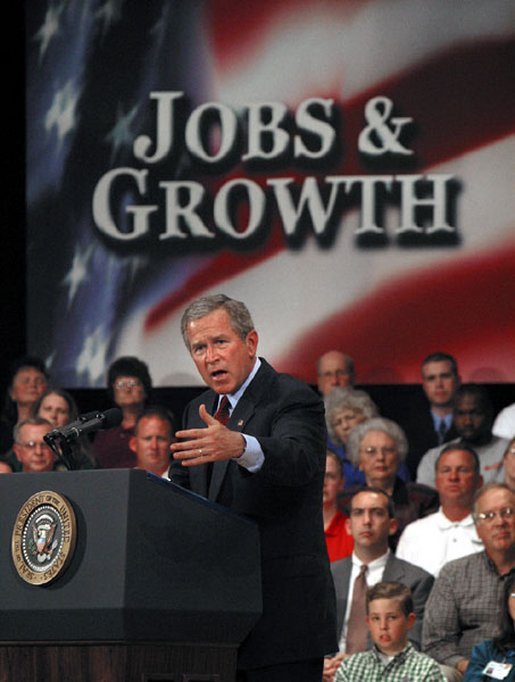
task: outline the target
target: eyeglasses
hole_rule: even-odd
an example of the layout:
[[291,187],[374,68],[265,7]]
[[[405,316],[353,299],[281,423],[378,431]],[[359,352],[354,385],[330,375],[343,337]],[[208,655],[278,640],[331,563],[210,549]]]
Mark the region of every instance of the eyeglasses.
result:
[[377,456],[378,454],[389,455],[393,455],[397,454],[397,448],[390,446],[386,446],[381,448],[372,447],[368,447],[361,449],[361,452],[371,457]]
[[50,446],[45,442],[38,441],[34,441],[30,440],[32,441],[24,442],[25,443],[18,442],[18,445],[28,450],[33,451],[37,449],[38,447],[42,449],[42,450],[46,450],[50,449]]
[[334,371],[325,371],[319,374],[320,377],[326,379],[335,377],[338,378],[346,376],[348,376],[351,374],[348,370],[342,369],[338,369]]
[[130,380],[121,380],[114,383],[114,387],[119,390],[123,390],[135,388],[141,386],[141,382],[135,378]]
[[487,523],[491,523],[498,515],[502,519],[511,518],[515,511],[512,507],[507,507],[502,509],[498,512],[495,511],[481,512],[476,513],[475,516],[476,520],[483,521]]

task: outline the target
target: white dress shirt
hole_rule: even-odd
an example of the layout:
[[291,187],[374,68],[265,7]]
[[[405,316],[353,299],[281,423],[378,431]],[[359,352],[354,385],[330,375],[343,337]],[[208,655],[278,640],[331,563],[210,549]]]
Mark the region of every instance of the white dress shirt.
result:
[[401,535],[396,551],[397,557],[416,565],[424,569],[436,577],[445,563],[483,550],[484,546],[477,534],[473,518],[470,514],[460,521],[456,522],[449,520],[440,508],[437,512],[408,524]]
[[[363,563],[353,551],[352,558],[352,566],[349,584],[349,590],[347,598],[347,602],[339,648],[341,652],[346,652],[346,640],[347,628],[352,602],[354,584],[355,580],[359,574]],[[385,554],[367,564],[368,568],[366,576],[367,587],[371,587],[381,581],[390,551],[389,549]]]

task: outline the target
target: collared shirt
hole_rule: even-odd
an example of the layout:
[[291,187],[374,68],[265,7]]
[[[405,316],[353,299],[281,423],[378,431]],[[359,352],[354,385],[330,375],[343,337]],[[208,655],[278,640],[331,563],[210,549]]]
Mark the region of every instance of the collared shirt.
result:
[[[254,473],[260,469],[264,462],[264,454],[258,440],[254,437],[246,434],[242,434],[245,441],[245,448],[243,454],[239,457],[233,459],[239,465]],[[257,357],[254,365],[246,380],[235,393],[226,395],[230,403],[229,413],[232,413],[240,399],[260,368],[261,364],[259,357]],[[218,407],[223,396],[220,395]]]
[[[352,566],[349,584],[349,591],[347,599],[346,611],[343,624],[342,633],[339,645],[340,652],[345,652],[346,648],[346,642],[347,628],[352,602],[354,584],[355,580],[359,574],[363,563],[353,551],[352,556]],[[390,551],[389,549],[385,554],[367,564],[368,568],[366,576],[366,581],[368,588],[381,581]]]
[[423,630],[423,651],[442,663],[454,667],[460,659],[470,657],[473,646],[483,640],[491,639],[499,634],[499,614],[502,608],[504,583],[507,576],[514,572],[513,568],[508,575],[500,576],[485,550],[448,563],[442,569],[434,585],[425,607]]
[[453,415],[452,412],[444,416],[443,417],[432,412],[431,411],[431,416],[433,421],[434,429],[437,435],[439,435],[442,429],[442,422],[444,426],[444,432],[448,432],[451,427],[453,419]]
[[445,682],[445,678],[438,664],[428,656],[417,652],[409,642],[405,649],[392,657],[385,657],[376,647],[366,652],[355,654],[344,660],[336,673],[335,682],[439,682]]
[[400,538],[396,551],[396,556],[420,567],[437,577],[444,564],[452,560],[483,550],[484,546],[477,534],[473,518],[470,514],[460,521],[454,522],[447,518],[440,507],[437,512],[407,525]]

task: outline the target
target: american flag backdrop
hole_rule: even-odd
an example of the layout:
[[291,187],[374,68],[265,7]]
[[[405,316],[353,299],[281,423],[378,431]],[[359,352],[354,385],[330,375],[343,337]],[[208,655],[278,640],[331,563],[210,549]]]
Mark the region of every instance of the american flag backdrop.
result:
[[[180,337],[179,320],[186,303],[199,295],[221,291],[248,303],[260,335],[260,352],[276,367],[314,384],[316,358],[327,349],[339,348],[355,358],[360,384],[418,382],[421,358],[442,349],[457,356],[464,380],[515,382],[515,275],[514,124],[515,10],[510,0],[115,0],[26,0],[28,331],[29,351],[47,359],[56,383],[69,387],[104,386],[106,366],[119,355],[137,355],[148,363],[155,385],[197,385],[198,378]],[[401,235],[402,203],[377,192],[374,217],[382,232],[369,241],[358,238],[364,212],[358,200],[344,204],[334,220],[323,222],[330,202],[330,177],[409,176],[453,177],[452,230],[436,230],[434,234]],[[252,104],[278,102],[288,111],[286,130],[290,135],[295,114],[309,98],[332,103],[337,150],[315,162],[295,163],[290,156],[253,166],[243,162]],[[189,155],[184,128],[191,113],[208,103],[236,113],[241,138],[238,152],[214,170]],[[267,199],[265,219],[251,239],[221,237],[212,213],[214,200],[232,180],[244,178]],[[192,182],[212,198],[199,214],[213,237],[167,239],[162,236],[166,219],[167,184]],[[134,142],[157,138],[155,93],[183,93],[172,127],[174,150],[157,163],[144,163]],[[113,194],[112,210],[120,238],[106,235],[95,216],[94,201],[101,179],[118,168],[144,171],[148,197],[134,181]],[[319,182],[321,199],[299,212],[297,239],[290,238],[270,187],[287,177],[293,202],[301,202],[304,182]],[[372,124],[367,105],[379,98],[393,106],[391,117],[367,139],[374,149],[393,142],[397,125],[408,133],[397,140],[410,154],[365,155],[359,144]],[[159,207],[146,217],[151,228],[141,239],[129,239],[136,203]],[[224,141],[211,125],[205,145],[214,150]],[[244,225],[252,221],[252,210],[240,206],[236,213]]]

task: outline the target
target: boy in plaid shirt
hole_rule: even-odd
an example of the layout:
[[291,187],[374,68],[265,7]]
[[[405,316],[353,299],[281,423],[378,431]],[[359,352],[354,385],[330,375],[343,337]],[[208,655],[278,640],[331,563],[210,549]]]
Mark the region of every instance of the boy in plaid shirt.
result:
[[418,652],[408,641],[408,633],[416,619],[410,590],[403,584],[396,582],[380,582],[367,590],[367,623],[375,646],[372,650],[352,655],[343,661],[335,676],[335,682],[377,682],[445,682],[445,678],[438,663],[426,655]]

